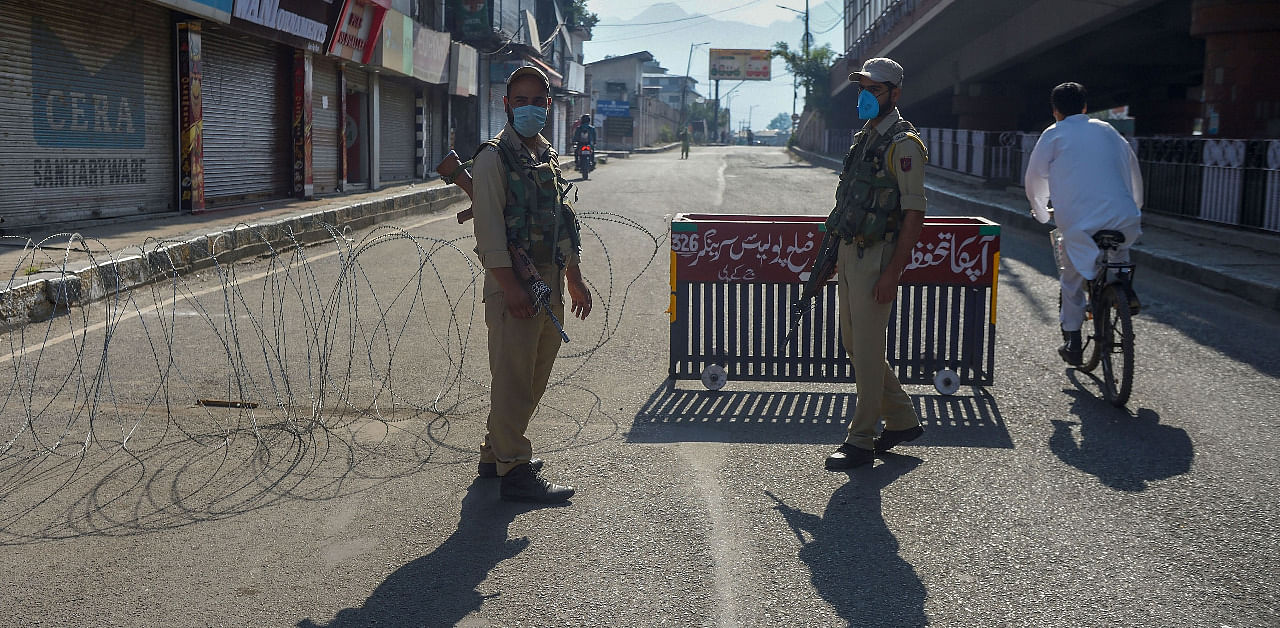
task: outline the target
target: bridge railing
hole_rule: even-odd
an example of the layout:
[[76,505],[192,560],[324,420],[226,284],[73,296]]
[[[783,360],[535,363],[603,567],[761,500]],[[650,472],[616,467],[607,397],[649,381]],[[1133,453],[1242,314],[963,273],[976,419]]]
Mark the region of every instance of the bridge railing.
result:
[[[1280,232],[1280,139],[1253,140],[1215,139],[1196,137],[1138,137],[1129,139],[1139,159],[1144,179],[1144,210],[1220,223]],[[930,153],[930,165],[971,176],[996,184],[1021,185],[1030,154],[1039,137],[1039,133],[978,131],[965,129],[921,128],[921,132]],[[825,139],[825,152],[830,155],[842,155],[851,144],[854,129],[829,129]]]

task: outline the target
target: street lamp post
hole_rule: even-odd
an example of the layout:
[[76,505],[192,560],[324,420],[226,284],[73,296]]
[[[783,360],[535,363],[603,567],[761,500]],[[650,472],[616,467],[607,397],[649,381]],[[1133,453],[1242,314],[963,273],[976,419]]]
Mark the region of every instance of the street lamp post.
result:
[[681,124],[680,129],[683,131],[687,125],[686,98],[689,87],[689,73],[691,69],[691,59],[694,48],[698,46],[709,44],[710,42],[705,42],[691,43],[686,68],[686,74],[683,79],[683,83],[681,93]]
[[[803,15],[805,29],[802,41],[802,46],[803,54],[806,60],[809,54],[810,42],[812,37],[809,29],[809,0],[805,0],[805,10],[802,12],[796,9],[780,5],[776,5],[777,7]],[[809,94],[809,86],[806,84],[806,99]]]

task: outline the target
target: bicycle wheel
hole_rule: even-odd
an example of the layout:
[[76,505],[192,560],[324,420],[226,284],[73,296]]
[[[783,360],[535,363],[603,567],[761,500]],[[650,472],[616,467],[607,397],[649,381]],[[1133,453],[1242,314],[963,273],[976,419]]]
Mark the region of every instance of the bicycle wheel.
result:
[[1131,392],[1134,367],[1134,336],[1132,328],[1129,293],[1122,284],[1114,284],[1107,287],[1103,294],[1103,308],[1105,333],[1100,344],[1101,361],[1103,373],[1103,392],[1108,402],[1117,407],[1123,407],[1127,402]]
[[1092,317],[1093,333],[1082,338],[1084,361],[1077,369],[1084,372],[1092,372],[1098,365],[1102,356],[1103,338],[1107,337],[1106,328],[1107,317],[1099,314],[1094,307],[1091,299],[1086,308],[1086,312]]

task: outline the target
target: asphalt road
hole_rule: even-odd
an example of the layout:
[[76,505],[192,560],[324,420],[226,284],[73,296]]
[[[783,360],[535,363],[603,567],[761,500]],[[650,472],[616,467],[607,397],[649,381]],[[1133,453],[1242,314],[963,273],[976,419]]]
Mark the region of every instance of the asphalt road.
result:
[[[1280,622],[1278,457],[1280,428],[1280,324],[1271,312],[1140,268],[1137,377],[1127,412],[1101,402],[1096,380],[1063,367],[1056,354],[1056,278],[1043,233],[1003,232],[995,385],[942,398],[930,387],[909,387],[928,433],[873,465],[846,474],[823,471],[822,460],[841,440],[853,386],[731,383],[719,393],[667,381],[668,222],[674,212],[826,213],[837,176],[767,147],[696,148],[686,162],[674,152],[612,160],[577,186],[587,236],[584,269],[598,296],[591,319],[576,321],[529,434],[550,478],[579,487],[570,505],[541,508],[500,503],[497,482],[473,477],[488,404],[486,351],[468,232],[448,215],[422,217],[305,251],[228,267],[89,308],[0,339],[0,370],[12,380],[0,409],[0,626],[653,626],[1273,626]],[[196,405],[197,399],[258,403],[253,409]]]

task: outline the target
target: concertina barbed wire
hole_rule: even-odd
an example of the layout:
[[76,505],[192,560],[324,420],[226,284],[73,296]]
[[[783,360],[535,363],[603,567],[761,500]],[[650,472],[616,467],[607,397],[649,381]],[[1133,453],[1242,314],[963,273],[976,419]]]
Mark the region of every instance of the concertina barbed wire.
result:
[[[473,415],[487,403],[487,359],[475,347],[484,345],[480,288],[483,273],[470,249],[471,236],[448,239],[417,235],[397,226],[377,226],[355,240],[348,231],[328,225],[321,247],[288,233],[283,246],[252,230],[265,252],[250,264],[212,259],[212,265],[194,273],[179,272],[180,263],[160,255],[164,279],[129,290],[108,291],[105,297],[7,333],[7,347],[0,345],[0,366],[9,381],[0,403],[0,499],[44,458],[75,459],[97,449],[136,454],[139,444],[165,442],[174,433],[199,448],[226,448],[231,439],[251,437],[252,449],[269,448],[277,431],[308,438],[364,418],[393,420],[402,409],[433,417]],[[598,211],[578,213],[586,245],[597,247],[598,261],[583,272],[595,298],[596,326],[577,325],[574,341],[561,349],[555,387],[571,383],[616,334],[631,290],[653,264],[665,239],[628,216]],[[117,257],[100,242],[71,234],[57,234],[25,247],[23,259],[9,276],[11,286],[25,268],[66,269],[72,250],[86,254],[93,266],[109,266]],[[647,238],[647,260],[620,260],[611,252],[604,226],[620,227]],[[436,383],[427,395],[405,393],[408,381]],[[141,249],[159,251],[164,242],[149,241]]]

